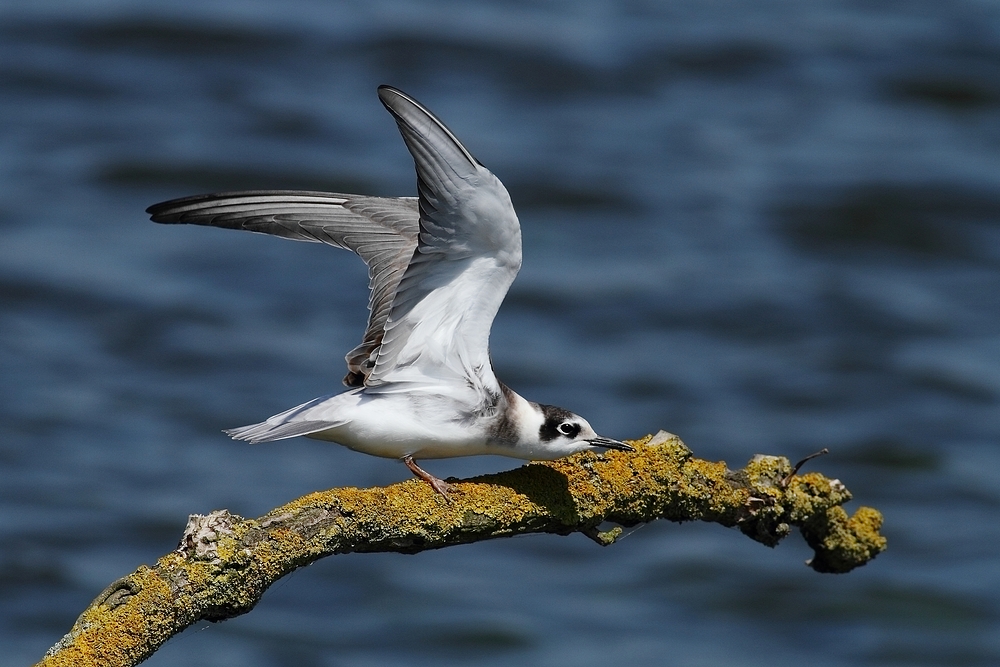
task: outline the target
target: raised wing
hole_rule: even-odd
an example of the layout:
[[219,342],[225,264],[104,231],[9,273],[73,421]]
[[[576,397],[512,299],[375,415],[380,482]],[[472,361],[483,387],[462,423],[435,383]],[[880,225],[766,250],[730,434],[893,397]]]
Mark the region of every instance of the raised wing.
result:
[[497,311],[521,264],[521,240],[519,224],[508,194],[501,182],[475,159],[446,126],[418,102],[392,87],[380,86],[378,96],[396,120],[407,147],[415,161],[419,198],[419,239],[415,253],[397,287],[373,369],[365,385],[389,391],[394,383],[416,384],[453,377],[499,397],[500,389],[492,370],[488,347],[490,330]]
[[349,386],[361,386],[372,371],[397,287],[417,245],[418,227],[417,198],[384,198],[306,191],[255,191],[212,194],[183,198],[156,204],[146,209],[153,221],[161,223],[187,223],[253,231],[295,240],[324,243],[356,252],[368,265],[370,282],[369,319],[363,342],[346,356],[348,373],[343,382]]

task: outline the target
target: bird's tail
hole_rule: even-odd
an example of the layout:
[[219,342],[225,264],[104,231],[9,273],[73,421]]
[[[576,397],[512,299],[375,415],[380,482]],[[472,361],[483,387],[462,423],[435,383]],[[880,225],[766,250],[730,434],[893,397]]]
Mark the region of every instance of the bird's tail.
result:
[[263,422],[224,430],[224,432],[234,439],[246,441],[252,444],[268,442],[316,433],[339,425],[343,422],[311,421],[296,421],[281,423],[272,423],[268,420]]

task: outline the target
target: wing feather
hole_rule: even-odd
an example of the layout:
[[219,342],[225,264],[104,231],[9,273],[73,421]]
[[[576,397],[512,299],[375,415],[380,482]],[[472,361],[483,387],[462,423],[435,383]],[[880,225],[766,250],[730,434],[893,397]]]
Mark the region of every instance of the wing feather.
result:
[[[156,204],[148,209],[154,222],[187,223],[247,230],[301,241],[318,242],[355,251],[369,267],[370,315],[363,342],[348,354],[348,386],[364,385],[374,391],[395,391],[423,384],[438,386],[449,377],[460,381],[451,386],[479,388],[478,394],[501,395],[489,358],[489,334],[495,315],[521,265],[520,226],[503,183],[477,161],[446,126],[417,101],[389,86],[379,87],[379,98],[394,117],[416,167],[418,197],[393,199],[306,191],[236,192],[197,196]],[[239,437],[264,437],[263,424],[239,429]],[[287,435],[268,430],[268,437]]]
[[365,385],[372,388],[396,382],[420,382],[426,376],[441,379],[449,374],[498,394],[500,390],[489,361],[489,335],[494,317],[521,264],[521,230],[506,189],[494,175],[481,165],[442,122],[416,101],[397,90],[383,85],[379,90],[380,99],[394,117],[415,163],[418,184],[419,230],[416,251],[397,287],[374,368]]
[[360,386],[372,371],[377,351],[382,343],[385,324],[397,286],[416,247],[419,228],[417,199],[413,198],[384,198],[306,191],[256,191],[209,194],[178,199],[154,205],[147,210],[153,221],[163,223],[186,223],[252,231],[294,240],[323,243],[356,252],[369,268],[369,319],[362,342],[346,356],[348,373],[344,381],[349,386]]

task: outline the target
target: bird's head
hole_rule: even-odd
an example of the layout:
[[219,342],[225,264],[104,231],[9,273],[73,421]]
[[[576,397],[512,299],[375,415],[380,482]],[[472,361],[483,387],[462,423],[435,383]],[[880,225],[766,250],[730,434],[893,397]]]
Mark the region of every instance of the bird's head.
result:
[[599,436],[584,418],[560,407],[534,403],[530,403],[530,417],[523,426],[521,448],[531,453],[531,458],[537,460],[553,460],[581,451],[600,448],[627,451],[635,451],[633,447],[621,441]]

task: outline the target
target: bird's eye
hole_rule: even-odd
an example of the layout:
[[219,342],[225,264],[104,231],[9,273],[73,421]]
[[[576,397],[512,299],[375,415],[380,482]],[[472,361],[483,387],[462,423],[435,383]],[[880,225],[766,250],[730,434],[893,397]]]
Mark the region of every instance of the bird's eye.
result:
[[558,427],[558,431],[563,435],[570,437],[574,437],[578,434],[580,430],[580,425],[569,422],[562,422]]

